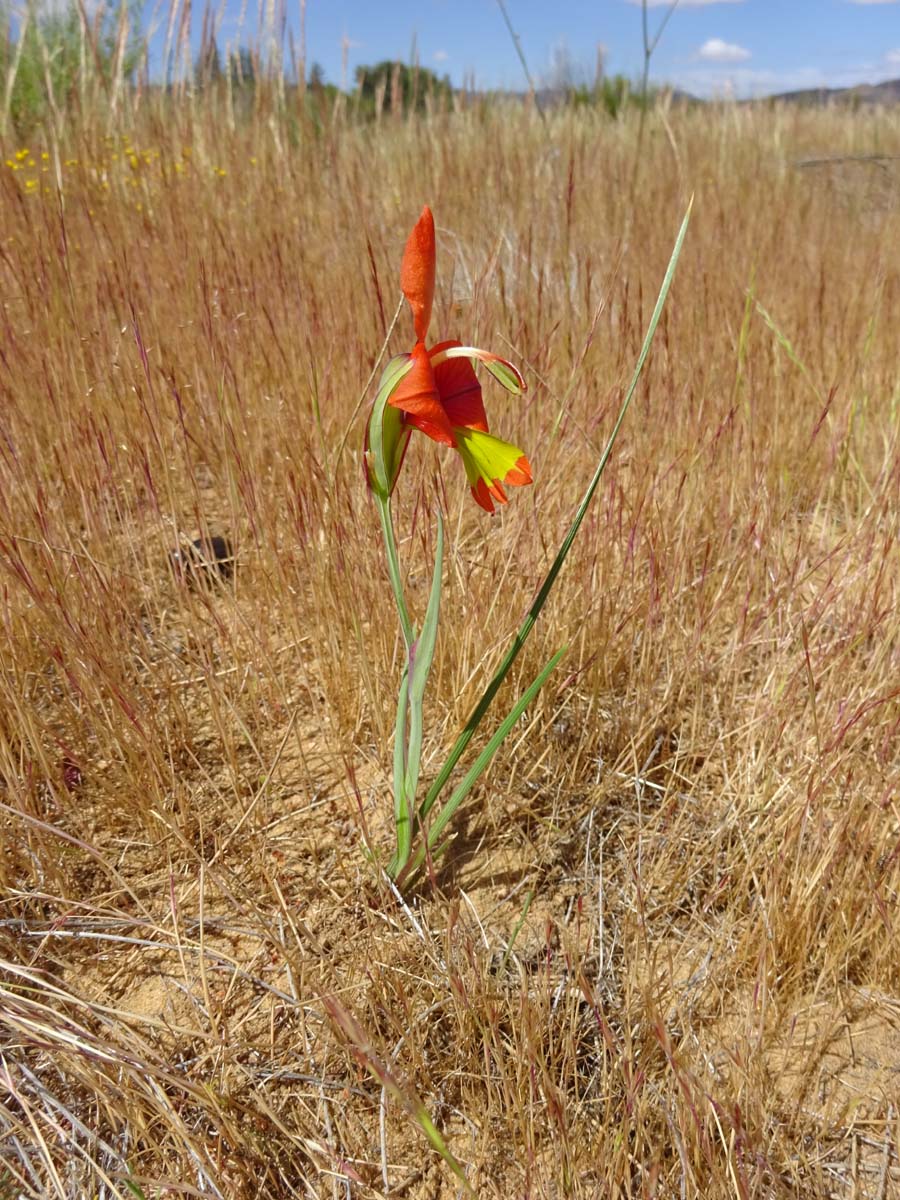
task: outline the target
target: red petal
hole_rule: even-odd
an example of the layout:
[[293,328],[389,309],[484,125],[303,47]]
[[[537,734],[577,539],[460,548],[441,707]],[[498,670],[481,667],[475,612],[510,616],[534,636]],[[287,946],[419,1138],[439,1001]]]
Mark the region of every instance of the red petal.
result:
[[508,471],[503,482],[517,486],[524,486],[532,483],[533,479],[530,464],[527,458],[523,455],[518,459],[513,468]]
[[[432,369],[442,404],[452,426],[489,432],[482,396],[482,390],[470,360],[463,358],[451,358],[443,361]],[[445,341],[431,348],[430,354],[434,355],[450,347],[460,346],[459,341]]]
[[418,342],[412,352],[413,367],[404,377],[389,399],[388,404],[407,413],[407,423],[434,440],[452,447],[456,445],[450,422],[442,404],[426,348],[422,342]]
[[435,233],[432,213],[426,204],[406,243],[401,268],[401,287],[412,309],[416,339],[421,342],[425,341],[431,317],[435,283]]
[[490,491],[487,484],[484,480],[479,478],[475,485],[471,487],[472,494],[477,503],[488,513],[493,513],[495,510]]

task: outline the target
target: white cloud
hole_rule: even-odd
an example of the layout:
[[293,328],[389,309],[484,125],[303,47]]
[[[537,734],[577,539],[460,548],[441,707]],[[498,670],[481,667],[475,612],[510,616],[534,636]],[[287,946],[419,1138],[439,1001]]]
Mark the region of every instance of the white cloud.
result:
[[667,81],[698,97],[712,98],[730,96],[747,99],[791,91],[827,87],[848,87],[866,83],[873,84],[896,77],[896,67],[885,66],[883,58],[880,63],[859,61],[849,62],[839,70],[826,70],[822,67],[800,66],[781,71],[741,64],[733,65],[695,62],[668,76]]
[[726,42],[718,38],[711,38],[700,47],[697,53],[698,57],[705,61],[717,63],[734,63],[743,62],[751,58],[750,51],[739,45]]
[[434,53],[433,58],[434,61],[440,63],[448,61],[449,53],[441,48]]
[[889,66],[896,67],[900,67],[900,47],[887,52],[885,56],[885,60]]

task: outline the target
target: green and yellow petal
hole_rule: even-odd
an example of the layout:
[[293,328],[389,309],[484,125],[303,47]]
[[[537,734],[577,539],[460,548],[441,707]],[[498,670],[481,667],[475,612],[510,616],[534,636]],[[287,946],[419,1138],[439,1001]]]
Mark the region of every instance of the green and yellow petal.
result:
[[488,512],[494,512],[494,501],[504,504],[508,501],[502,485],[524,486],[532,482],[531,468],[527,458],[521,449],[490,434],[477,430],[454,428],[458,450],[463,460],[469,484],[476,502]]

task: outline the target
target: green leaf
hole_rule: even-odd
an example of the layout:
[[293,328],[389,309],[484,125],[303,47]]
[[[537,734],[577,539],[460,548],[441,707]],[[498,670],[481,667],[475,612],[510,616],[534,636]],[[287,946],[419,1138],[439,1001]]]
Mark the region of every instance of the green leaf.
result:
[[334,996],[326,995],[321,998],[325,1008],[335,1024],[354,1049],[358,1057],[391,1099],[400,1104],[417,1124],[432,1147],[458,1179],[467,1196],[474,1198],[475,1194],[460,1165],[450,1150],[424,1104],[416,1093],[407,1086],[402,1085],[378,1054],[369,1035],[356,1018],[342,1006]]
[[[404,681],[408,678],[409,735],[406,753],[406,767],[401,800],[395,795],[397,851],[388,872],[403,870],[409,859],[412,847],[415,800],[420,772],[423,737],[423,706],[425,689],[435,653],[440,606],[444,541],[443,520],[438,512],[438,531],[434,574],[422,632],[410,648],[408,668]],[[397,761],[395,744],[395,788]]]
[[759,301],[755,301],[756,309],[790,360],[799,370],[820,403],[824,403],[824,398],[821,391],[815,383],[808,369],[801,359],[787,336],[778,325],[774,319]]
[[[469,793],[514,725],[537,694],[564,654],[567,647],[563,647],[554,655],[515,705],[488,742],[475,762],[439,813],[428,831],[427,842],[428,849],[432,848],[459,806]],[[410,873],[418,872],[425,858],[424,846],[416,853],[410,865]]]
[[398,844],[400,840],[400,829],[403,821],[410,825],[412,816],[411,805],[406,804],[405,781],[407,765],[406,726],[408,699],[408,671],[404,670],[398,697],[397,708],[393,762],[394,818]]
[[411,430],[404,424],[401,411],[388,406],[389,398],[403,377],[412,367],[412,361],[406,354],[392,358],[387,364],[379,382],[379,386],[366,429],[366,469],[370,485],[379,497],[385,500],[389,498],[397,477]]
[[431,786],[419,810],[419,819],[424,819],[434,804],[488,709],[495,695],[526,641],[552,589],[574,541],[608,461],[641,376],[672,281],[690,220],[693,198],[681,225],[636,365],[617,418],[594,474],[579,505],[572,523],[527,615],[498,669],[469,718],[443,766]]
[[443,520],[438,512],[437,540],[434,571],[431,589],[422,631],[410,656],[410,704],[421,702],[433,660],[436,645],[442,583],[442,570],[444,543]]
[[396,604],[405,646],[408,654],[414,640],[413,628],[404,594],[396,539],[391,513],[390,496],[375,488],[375,499],[385,546],[389,580]]

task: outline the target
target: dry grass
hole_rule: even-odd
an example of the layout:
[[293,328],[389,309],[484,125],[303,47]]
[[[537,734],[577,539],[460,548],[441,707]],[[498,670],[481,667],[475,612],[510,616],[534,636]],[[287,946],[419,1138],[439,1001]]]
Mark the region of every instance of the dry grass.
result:
[[[791,166],[810,157],[900,153],[898,115],[737,109],[652,115],[637,195],[628,195],[636,122],[492,107],[361,127],[335,113],[316,130],[274,110],[234,123],[187,99],[161,119],[148,101],[123,144],[90,131],[30,146],[37,185],[1,170],[0,315],[0,884],[0,1193],[18,1197],[451,1197],[460,1187],[409,1114],[422,1101],[481,1197],[889,1197],[898,1195],[900,758],[900,446],[900,190],[855,188],[846,172]],[[491,521],[468,498],[458,463],[418,440],[402,477],[398,518],[415,606],[424,607],[438,501],[449,519],[445,613],[431,690],[428,761],[435,770],[547,569],[615,414],[690,192],[695,215],[654,353],[615,455],[557,590],[503,694],[509,697],[565,641],[565,664],[461,814],[452,855],[406,905],[384,888],[362,847],[387,845],[391,725],[401,659],[375,518],[363,485],[357,400],[395,308],[402,241],[425,200],[439,221],[439,293],[433,330],[511,353],[532,384],[519,406],[485,384],[495,428],[529,450],[537,481]],[[207,533],[229,536],[237,558],[233,579],[206,584],[172,572],[170,551]]]

